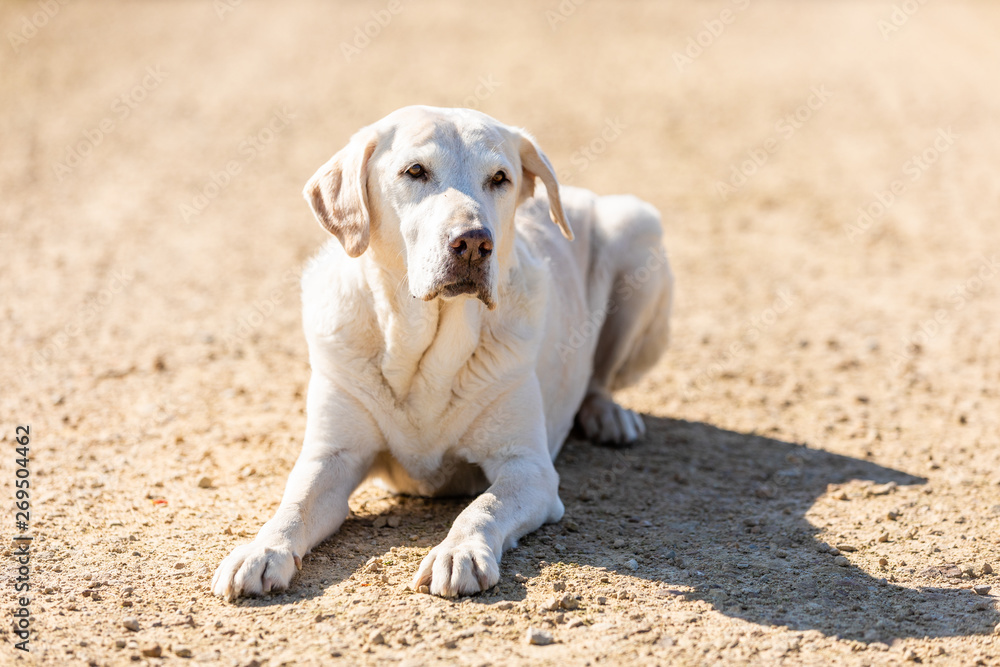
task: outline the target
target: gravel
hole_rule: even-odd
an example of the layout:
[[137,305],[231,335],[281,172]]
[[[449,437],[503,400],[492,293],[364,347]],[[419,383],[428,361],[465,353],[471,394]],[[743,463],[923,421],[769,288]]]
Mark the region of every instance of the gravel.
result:
[[548,631],[537,628],[529,628],[525,637],[525,643],[532,645],[537,645],[542,646],[552,644],[554,641],[553,635]]

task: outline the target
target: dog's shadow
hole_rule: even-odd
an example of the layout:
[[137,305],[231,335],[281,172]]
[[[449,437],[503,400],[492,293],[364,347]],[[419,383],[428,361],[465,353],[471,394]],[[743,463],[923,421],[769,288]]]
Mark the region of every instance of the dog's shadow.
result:
[[[614,572],[616,580],[595,585],[613,589],[622,578],[655,583],[655,595],[700,600],[724,614],[758,624],[810,631],[869,643],[907,637],[946,637],[992,633],[1000,618],[990,599],[977,596],[967,589],[974,582],[950,580],[951,587],[904,586],[893,582],[894,574],[921,579],[912,566],[896,561],[879,567],[876,555],[883,546],[876,538],[883,528],[863,525],[856,537],[843,540],[858,551],[845,553],[842,561],[817,535],[822,530],[806,517],[820,499],[857,508],[856,521],[870,521],[880,505],[900,506],[927,480],[876,464],[762,436],[722,430],[707,424],[644,416],[649,434],[634,448],[615,451],[571,439],[556,461],[566,514],[562,522],[544,526],[503,556],[500,587],[471,599],[481,605],[526,597],[525,582],[558,562]],[[373,492],[372,497],[404,522],[398,529],[374,529],[372,518],[352,518],[311,555],[289,594],[244,602],[253,607],[284,603],[293,598],[320,596],[328,586],[364,570],[366,562],[401,546],[430,547],[444,539],[453,521],[470,499],[388,498]],[[898,523],[880,515],[892,542],[905,538],[905,513]],[[849,495],[842,502],[830,498],[831,485],[848,483]],[[862,570],[850,558],[873,563]]]
[[[727,431],[705,424],[645,416],[649,435],[633,449],[611,450],[571,441],[557,461],[567,513],[563,523],[544,527],[521,544],[546,560],[605,567],[617,573],[658,583],[657,594],[700,600],[727,615],[762,625],[819,631],[827,635],[868,642],[908,637],[937,637],[991,634],[1000,619],[990,599],[977,596],[968,589],[973,582],[952,579],[948,588],[893,584],[895,576],[933,581],[917,571],[942,562],[878,563],[879,549],[893,546],[878,541],[906,539],[905,512],[898,522],[878,514],[884,526],[872,525],[877,506],[905,504],[927,480],[865,461],[752,434]],[[827,496],[826,501],[857,509],[846,527],[854,531],[857,521],[867,521],[847,543],[842,559],[816,536],[822,531],[806,517],[819,498],[829,493],[831,484],[850,483],[840,501]],[[861,569],[849,560],[860,557],[874,565]],[[538,546],[547,547],[549,556],[542,556]],[[516,568],[516,555],[508,566]],[[838,543],[835,534],[825,538]]]

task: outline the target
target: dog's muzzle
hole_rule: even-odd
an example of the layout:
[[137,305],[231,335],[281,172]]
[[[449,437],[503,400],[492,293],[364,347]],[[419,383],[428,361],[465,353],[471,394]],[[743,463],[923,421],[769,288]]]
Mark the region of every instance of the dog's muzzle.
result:
[[449,236],[444,274],[437,290],[424,298],[428,300],[441,296],[446,297],[456,297],[462,295],[473,295],[480,299],[490,309],[494,308],[489,281],[489,260],[493,254],[494,244],[492,233],[487,229],[481,227],[455,231]]

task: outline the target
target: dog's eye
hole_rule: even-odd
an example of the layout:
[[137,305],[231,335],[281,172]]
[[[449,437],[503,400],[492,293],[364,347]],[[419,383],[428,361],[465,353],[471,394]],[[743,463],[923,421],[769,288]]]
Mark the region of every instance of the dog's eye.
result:
[[406,174],[407,174],[413,178],[421,178],[426,175],[426,171],[422,165],[418,164],[414,164],[406,170]]
[[495,173],[491,179],[492,184],[497,185],[504,183],[508,180],[506,173],[502,170]]

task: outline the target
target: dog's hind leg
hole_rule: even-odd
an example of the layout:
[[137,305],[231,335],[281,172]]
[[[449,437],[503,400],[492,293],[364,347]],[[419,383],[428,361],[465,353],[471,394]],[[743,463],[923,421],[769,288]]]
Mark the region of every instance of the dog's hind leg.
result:
[[656,362],[668,344],[673,278],[662,242],[662,230],[659,215],[652,206],[631,196],[600,197],[597,201],[597,233],[603,238],[594,251],[602,253],[601,261],[612,270],[614,278],[607,303],[607,315],[600,332],[594,359],[593,372],[587,392],[576,417],[577,428],[591,441],[613,446],[625,446],[644,435],[645,428],[639,415],[618,405],[611,396],[612,391],[633,383]]

